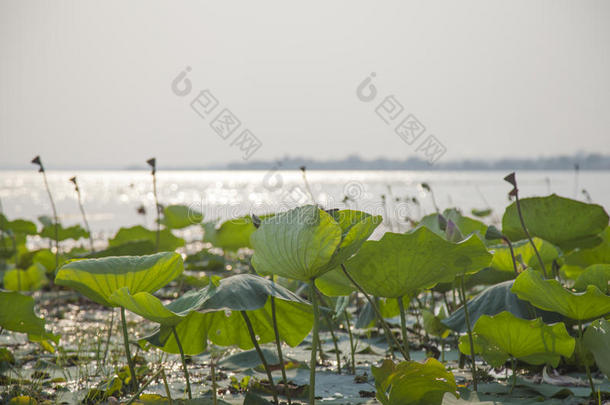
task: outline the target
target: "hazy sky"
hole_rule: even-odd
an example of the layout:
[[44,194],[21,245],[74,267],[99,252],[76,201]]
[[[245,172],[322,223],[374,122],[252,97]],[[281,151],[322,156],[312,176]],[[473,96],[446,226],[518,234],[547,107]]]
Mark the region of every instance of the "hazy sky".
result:
[[[91,166],[126,167],[156,156],[162,166],[222,164],[243,159],[241,150],[231,143],[246,128],[263,143],[251,159],[275,160],[288,154],[328,160],[357,153],[364,158],[417,156],[417,142],[409,146],[392,129],[374,112],[377,105],[389,94],[404,106],[403,116],[413,114],[427,129],[418,142],[431,133],[448,149],[442,160],[482,157],[531,157],[580,151],[610,153],[610,1],[312,1],[219,1],[215,2],[133,1],[0,1],[0,167],[27,165],[32,156],[40,153],[48,167]],[[241,121],[241,126],[225,140],[210,127],[211,120],[226,107]],[[202,118],[189,106],[204,88],[220,103],[209,117]],[[188,65],[192,91],[184,98],[172,93],[171,82]],[[368,104],[357,97],[356,88],[373,71],[377,98]]]

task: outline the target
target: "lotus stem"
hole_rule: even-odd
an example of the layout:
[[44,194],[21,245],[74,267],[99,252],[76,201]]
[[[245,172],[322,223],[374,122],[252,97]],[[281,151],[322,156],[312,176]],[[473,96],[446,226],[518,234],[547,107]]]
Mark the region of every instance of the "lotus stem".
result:
[[214,357],[215,356],[211,355],[210,360],[210,369],[212,381],[213,402],[213,405],[217,405],[217,390],[216,379],[215,370]]
[[110,341],[114,322],[115,311],[112,311],[111,314],[110,324],[108,330],[107,336],[106,339],[106,343],[102,363],[104,363],[105,364],[109,348]]
[[164,370],[162,367],[161,372],[161,376],[163,381],[166,394],[168,399],[169,405],[173,405],[173,400],[171,396],[171,392],[168,384],[166,375]]
[[157,191],[156,176],[156,159],[153,157],[146,162],[151,168],[151,173],[153,181],[153,193],[155,202],[156,220],[156,251],[159,252],[160,242],[160,217],[158,197]]
[[285,387],[284,392],[288,400],[288,404],[291,405],[290,389],[289,390],[285,367],[281,345],[281,341],[278,326],[276,312],[275,298],[271,295],[271,306],[273,326],[274,330],[277,349],[279,359],[281,367],[281,371],[284,384]]
[[59,222],[56,208],[54,200],[51,193],[47,178],[45,169],[39,156],[36,156],[32,161],[33,164],[37,164],[39,167],[39,172],[42,173],[43,179],[45,186],[50,202],[53,214],[54,228],[54,232],[55,250],[56,248],[55,256],[55,260],[56,270],[59,266],[59,247],[58,228]]
[[187,367],[186,360],[181,342],[177,333],[175,327],[172,327],[172,332],[177,344],[180,353],[186,384],[187,393],[189,400],[192,399],[191,387]]
[[373,309],[375,313],[387,336],[392,339],[396,347],[398,348],[405,360],[410,361],[409,353],[404,350],[402,346],[398,342],[396,338],[392,333],[389,327],[383,318],[377,306],[368,294],[364,290],[351,276],[347,271],[344,264],[341,265],[342,270],[346,276],[350,281],[365,297]]
[[309,183],[307,179],[306,172],[306,166],[301,166],[300,169],[301,170],[304,183],[312,201],[313,205],[317,205],[314,194],[313,193],[310,187]]
[[465,290],[464,275],[462,274],[460,281],[460,287],[461,299],[463,304],[467,329],[469,340],[471,355],[471,359],[472,365],[471,369],[473,380],[473,386],[476,393],[477,389],[477,380],[476,359],[473,339],[469,313],[467,306],[467,303]]
[[121,316],[123,336],[124,343],[126,356],[131,377],[130,384],[133,390],[137,392],[138,386],[137,377],[132,357],[130,351],[126,320],[124,307],[121,307]]
[[346,309],[343,312],[346,322],[346,330],[347,328],[350,344],[351,356],[352,374],[356,374],[355,353],[355,348],[353,339],[353,335],[351,329],[351,325],[349,319],[349,315]]
[[[332,321],[326,312],[322,310],[322,313],[328,325],[330,334],[333,341],[334,348],[335,350],[338,368],[338,374],[341,374],[341,369],[340,352],[338,346],[338,341],[334,332],[333,329],[334,326]],[[322,304],[323,305],[328,308],[328,306],[323,297],[320,291],[316,289],[316,293]]]
[[251,340],[260,358],[264,368],[267,374],[273,395],[274,401],[277,405],[279,404],[278,396],[277,395],[277,391],[274,384],[273,379],[270,368],[258,343],[256,337],[253,327],[249,318],[245,310],[240,311],[248,329]]
[[536,255],[541,267],[545,279],[547,278],[547,274],[545,266],[543,261],[537,248],[534,243],[532,238],[526,226],[522,213],[519,196],[516,178],[514,171],[503,179],[512,185],[514,189],[509,192],[509,196],[514,196],[518,214],[521,225],[524,232]]
[[516,276],[520,275],[518,270],[515,256],[513,247],[511,242],[507,237],[503,236],[503,240],[506,242],[509,247],[513,265],[514,271]]
[[135,394],[125,405],[129,405],[133,403],[146,388],[149,384],[161,374],[164,372],[163,368],[156,373],[147,381],[142,385],[142,386]]
[[397,298],[400,314],[401,326],[402,334],[404,351],[408,353],[409,351],[409,347],[407,330],[406,323],[406,314],[404,306],[403,297],[402,297]]
[[309,397],[309,405],[315,405],[315,389],[316,367],[317,349],[318,339],[319,317],[318,298],[315,292],[316,289],[315,284],[315,277],[311,282],[310,298],[313,306],[313,313],[314,319],[312,335],[312,343],[310,361],[310,372]]
[[596,391],[588,363],[586,361],[584,353],[583,337],[582,320],[578,319],[578,324],[579,339],[580,353],[582,357],[583,355],[583,364],[584,362],[586,372],[592,392],[593,395]]
[[514,357],[511,358],[512,378],[512,382],[511,387],[509,393],[512,395],[514,389],[516,384],[516,361]]
[[74,184],[77,195],[78,202],[80,211],[84,222],[85,228],[89,235],[90,248],[92,252],[95,252],[93,239],[89,224],[86,215],[82,201],[82,197],[81,194],[80,189],[77,182],[76,175],[69,180]]

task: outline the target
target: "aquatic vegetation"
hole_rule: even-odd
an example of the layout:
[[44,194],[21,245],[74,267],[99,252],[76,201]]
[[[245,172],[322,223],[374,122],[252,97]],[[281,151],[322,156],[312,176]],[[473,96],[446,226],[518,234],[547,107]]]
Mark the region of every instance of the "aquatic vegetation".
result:
[[[505,311],[493,316],[482,315],[477,321],[473,329],[474,352],[481,354],[491,366],[498,367],[504,364],[507,360],[511,359],[513,371],[513,388],[515,383],[516,375],[515,360],[520,360],[530,364],[550,364],[556,367],[559,363],[561,356],[570,357],[575,350],[575,339],[569,335],[563,323],[558,323],[551,325],[547,325],[539,318],[532,320],[526,320],[518,318],[509,312]],[[459,350],[470,355],[472,351],[472,347],[468,339],[460,337]]]
[[[95,259],[88,259],[72,261],[62,266],[58,271],[55,278],[56,284],[74,289],[90,299],[102,305],[112,307],[120,306],[112,300],[112,295],[121,288],[127,288],[131,293],[136,294],[141,292],[152,293],[165,285],[182,273],[183,269],[183,262],[180,254],[167,252],[146,256],[133,257],[129,256]],[[130,353],[128,335],[124,307],[120,307],[124,344],[131,377],[130,381],[133,389],[137,390],[138,385],[133,360]]]
[[[130,403],[170,399],[175,393],[208,403],[204,389],[212,388],[211,402],[223,403],[217,396],[235,394],[234,402],[264,403],[308,397],[310,405],[316,403],[316,387],[335,380],[336,391],[366,381],[375,392],[356,386],[355,396],[374,396],[383,404],[439,404],[461,394],[460,404],[488,399],[504,401],[511,394],[518,403],[534,397],[566,395],[567,387],[552,387],[551,383],[583,385],[569,373],[585,369],[590,388],[571,387],[569,392],[583,397],[607,399],[610,389],[602,373],[609,374],[610,232],[607,212],[600,206],[556,196],[519,198],[515,175],[508,175],[515,201],[507,207],[501,223],[488,212],[473,212],[472,219],[457,208],[441,209],[434,200],[435,213],[411,220],[406,232],[386,232],[369,240],[383,218],[365,212],[305,205],[286,211],[235,218],[220,223],[203,221],[203,214],[186,205],[159,206],[156,229],[139,226],[122,227],[107,240],[95,240],[97,251],[83,211],[82,225],[63,225],[56,217],[40,217],[41,226],[27,219],[0,217],[0,333],[17,332],[1,338],[12,343],[0,348],[0,385],[11,387],[0,395],[0,400],[59,400],[59,395],[84,383],[87,392],[76,399],[90,403],[113,398]],[[85,320],[96,325],[86,339],[82,333],[70,333],[62,342],[49,328],[64,335],[64,325]],[[114,314],[94,304],[120,310],[121,320],[115,342]],[[21,351],[21,333],[26,333],[36,350]],[[204,232],[203,239],[188,240],[183,228]],[[382,208],[388,211],[395,199],[389,186]],[[140,317],[137,323],[127,324],[126,310]],[[156,160],[150,160],[156,198]],[[303,170],[303,178],[313,203],[317,202]],[[36,364],[30,369],[17,370],[35,358]],[[33,311],[36,303],[48,324]],[[96,365],[91,373],[86,363],[93,358]],[[434,198],[428,183],[420,186]],[[406,361],[393,360],[398,351]],[[80,311],[94,319],[77,317]]]
[[252,260],[252,264],[256,271],[262,274],[272,274],[297,280],[309,282],[310,294],[314,317],[310,366],[310,380],[309,403],[313,405],[315,401],[315,379],[316,357],[318,340],[319,306],[315,282],[318,277],[338,267],[359,249],[376,227],[380,218],[360,212],[347,210],[328,213],[311,204],[282,213],[277,214],[262,221],[259,228],[251,235],[251,242],[255,250]]
[[372,372],[375,378],[375,383],[377,390],[376,398],[384,405],[400,405],[421,404],[440,405],[446,392],[459,397],[453,374],[445,369],[441,363],[431,357],[424,364],[413,361],[407,361],[396,364],[389,360],[385,360],[380,367],[372,366]]

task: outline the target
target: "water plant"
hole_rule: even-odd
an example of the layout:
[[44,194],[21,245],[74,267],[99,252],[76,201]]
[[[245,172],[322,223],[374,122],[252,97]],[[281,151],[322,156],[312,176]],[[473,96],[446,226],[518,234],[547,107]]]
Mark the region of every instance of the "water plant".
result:
[[312,205],[307,205],[263,219],[260,226],[250,237],[254,251],[252,263],[255,270],[262,274],[273,274],[309,283],[310,297],[313,307],[314,320],[310,364],[310,380],[309,403],[313,405],[315,401],[315,374],[319,324],[319,305],[315,282],[317,278],[339,266],[359,249],[376,227],[380,218],[356,211],[345,210],[328,213]]
[[156,242],[155,246],[157,251],[159,251],[160,245],[160,231],[161,221],[160,217],[161,207],[159,204],[157,192],[156,171],[156,158],[152,157],[145,162],[151,167],[151,173],[153,184],[153,193],[155,205],[156,219]]
[[[159,329],[145,340],[167,352],[174,353],[181,350],[185,353],[195,355],[205,351],[208,340],[218,346],[237,346],[243,350],[255,349],[265,369],[276,400],[277,396],[270,368],[260,348],[263,343],[283,341],[293,347],[302,342],[312,329],[314,322],[310,304],[285,288],[259,276],[242,274],[225,278],[198,291],[193,291],[164,306],[153,295],[142,293],[130,296],[126,290],[119,291],[115,296],[116,301],[121,294],[120,302],[134,312],[160,324]],[[277,329],[274,328],[273,313],[277,319]],[[177,342],[182,342],[180,349]]]
[[[120,306],[110,298],[116,291],[122,288],[128,288],[133,295],[142,292],[152,293],[165,285],[182,273],[183,269],[183,262],[181,256],[176,253],[165,252],[147,256],[134,256],[112,257],[97,259],[88,259],[72,261],[62,266],[57,272],[55,279],[56,284],[74,289],[93,301],[105,306],[112,307]],[[138,386],[134,363],[130,353],[129,342],[125,312],[125,307],[120,307],[124,347],[130,373],[130,382],[133,390],[136,391]]]
[[79,206],[79,209],[81,213],[86,232],[89,234],[89,239],[91,252],[95,252],[93,238],[84,208],[82,201],[82,198],[80,188],[78,184],[77,177],[73,176],[68,180],[74,184],[76,195],[77,193],[77,198]]
[[32,159],[31,163],[36,165],[40,168],[38,171],[42,174],[45,187],[48,195],[52,210],[53,218],[55,247],[56,263],[55,262],[56,269],[59,265],[59,238],[58,234],[59,230],[59,221],[57,211],[55,204],[48,182],[45,169],[40,156],[36,156],[36,157]]

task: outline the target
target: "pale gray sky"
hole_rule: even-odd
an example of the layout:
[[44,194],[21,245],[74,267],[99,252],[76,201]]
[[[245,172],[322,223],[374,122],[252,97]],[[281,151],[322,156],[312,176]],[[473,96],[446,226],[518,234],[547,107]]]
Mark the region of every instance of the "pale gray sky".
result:
[[[374,112],[376,103],[391,94],[414,115],[448,148],[444,159],[517,156],[530,157],[586,151],[610,153],[610,1],[354,1],[225,1],[209,2],[139,1],[44,1],[0,0],[0,167],[27,165],[34,154],[41,154],[47,166],[122,167],[156,156],[164,166],[216,164],[241,160],[241,152],[210,129],[210,119],[201,119],[188,104],[200,90],[209,89],[220,103],[218,109],[228,107],[263,143],[252,159],[276,159],[285,155],[332,159],[356,153],[365,158],[416,156],[415,146],[406,145]],[[182,98],[171,92],[171,81],[187,66],[191,67],[192,94]],[[356,87],[373,71],[379,98],[367,104],[356,98]]]

